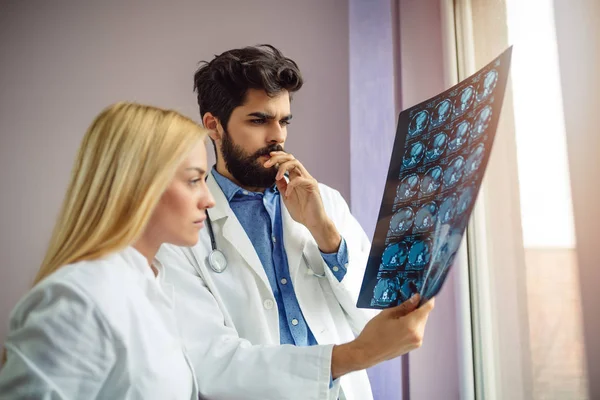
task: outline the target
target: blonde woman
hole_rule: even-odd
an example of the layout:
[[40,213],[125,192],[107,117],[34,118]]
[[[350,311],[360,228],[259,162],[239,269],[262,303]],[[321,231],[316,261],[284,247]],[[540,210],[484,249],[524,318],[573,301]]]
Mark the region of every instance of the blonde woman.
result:
[[196,243],[206,215],[205,210],[215,204],[205,182],[207,163],[204,144],[205,130],[189,119],[175,112],[132,103],[119,103],[104,110],[93,122],[81,144],[61,213],[33,289],[20,301],[11,314],[10,328],[6,342],[6,363],[0,371],[0,399],[198,399],[194,373],[181,342],[173,313],[178,301],[172,287],[163,283],[165,270],[155,260],[155,255],[162,243],[190,246]]

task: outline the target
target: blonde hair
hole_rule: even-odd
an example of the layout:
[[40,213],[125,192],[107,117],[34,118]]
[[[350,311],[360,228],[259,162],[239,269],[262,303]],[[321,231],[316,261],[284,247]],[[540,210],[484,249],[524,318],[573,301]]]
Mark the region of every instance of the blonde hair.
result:
[[64,265],[80,261],[97,259],[131,245],[141,234],[162,194],[185,156],[199,140],[204,140],[208,131],[190,119],[174,111],[132,103],[117,103],[103,110],[96,118],[86,133],[80,146],[67,192],[45,256],[34,282],[38,282]]

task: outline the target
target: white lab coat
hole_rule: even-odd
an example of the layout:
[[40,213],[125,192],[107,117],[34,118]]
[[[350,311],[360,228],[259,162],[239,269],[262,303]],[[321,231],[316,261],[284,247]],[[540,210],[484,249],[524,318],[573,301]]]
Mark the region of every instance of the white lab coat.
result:
[[[228,267],[223,273],[215,273],[206,261],[212,246],[207,229],[201,230],[199,243],[191,249],[167,245],[163,245],[157,256],[165,268],[165,279],[175,286],[176,312],[184,340],[197,375],[201,397],[208,399],[288,399],[317,400],[343,398],[351,400],[368,400],[373,397],[366,372],[361,371],[349,374],[336,381],[330,390],[331,356],[333,345],[352,341],[374,314],[355,307],[370,248],[369,240],[357,221],[351,215],[346,203],[338,192],[324,185],[319,185],[326,212],[334,222],[347,244],[349,259],[346,276],[340,283],[324,261],[316,243],[307,229],[293,220],[282,201],[283,236],[291,277],[301,310],[319,345],[310,347],[280,345],[278,309],[270,284],[259,258],[250,240],[229,205],[217,182],[210,174],[207,183],[217,203],[209,212],[218,248],[227,256]],[[302,257],[303,252],[316,274],[326,273],[326,278],[318,278],[311,273]]]
[[157,399],[197,399],[198,395],[193,368],[186,356],[177,330],[172,305],[173,288],[167,284],[161,285],[161,271],[156,278],[144,257],[134,249],[130,247],[101,260],[85,261],[62,267],[34,287],[18,304],[11,314],[9,331],[6,343],[8,357],[7,362],[0,371],[0,399]]

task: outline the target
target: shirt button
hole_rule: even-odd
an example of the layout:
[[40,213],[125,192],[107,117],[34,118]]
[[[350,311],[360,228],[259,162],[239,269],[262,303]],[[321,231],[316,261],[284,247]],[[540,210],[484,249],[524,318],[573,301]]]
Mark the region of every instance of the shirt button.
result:
[[287,280],[286,278],[282,278],[280,282],[281,282],[281,284],[285,285],[287,284]]
[[347,270],[348,267],[348,263],[347,263],[344,265]]
[[274,236],[272,236],[272,239],[273,243],[276,243],[276,237]]
[[299,324],[297,323],[299,323],[297,319],[293,318],[295,319],[292,319],[291,324],[295,326]]
[[243,193],[244,195],[248,195],[250,193],[248,191],[244,190]]
[[331,269],[335,272],[338,272],[339,271],[339,267],[337,266],[335,266]]
[[263,303],[264,308],[268,310],[272,309],[274,305],[274,302],[270,299],[266,299]]

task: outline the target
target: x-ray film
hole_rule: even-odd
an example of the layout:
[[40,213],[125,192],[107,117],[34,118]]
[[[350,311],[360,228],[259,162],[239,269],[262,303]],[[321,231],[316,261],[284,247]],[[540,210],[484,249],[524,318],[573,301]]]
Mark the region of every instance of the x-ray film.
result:
[[426,101],[400,113],[387,179],[367,267],[357,305],[358,307],[382,309],[398,305],[419,292],[423,303],[439,292],[457,254],[473,208],[489,158],[497,127],[508,77],[512,47],[501,55],[479,71],[450,89]]

